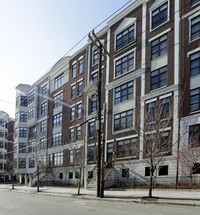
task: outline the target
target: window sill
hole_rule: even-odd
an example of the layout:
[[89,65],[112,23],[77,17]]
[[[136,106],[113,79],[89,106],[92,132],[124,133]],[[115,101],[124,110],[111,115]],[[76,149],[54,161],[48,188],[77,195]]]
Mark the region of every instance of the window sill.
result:
[[124,52],[128,50],[126,49],[130,49],[129,48],[134,46],[135,44],[136,46],[136,38],[135,40],[131,42],[125,46],[119,49],[120,50],[115,50],[114,55],[116,57],[120,55]]
[[150,90],[150,93],[154,93],[155,92],[163,89],[167,87],[167,85],[164,86],[159,88],[153,89],[155,90]]
[[200,39],[200,37],[197,38],[193,40],[191,40],[191,37],[189,41],[191,43],[196,41]]
[[125,157],[117,158],[115,159],[118,160],[123,160],[128,159],[137,158],[135,154],[134,156]]
[[200,113],[200,110],[195,111],[191,112],[190,111],[189,115],[198,114]]
[[168,22],[169,22],[169,16],[167,16],[168,18],[168,20],[156,27],[152,29],[152,27],[151,25],[150,32],[154,32],[153,31],[158,29],[160,27],[164,25]]

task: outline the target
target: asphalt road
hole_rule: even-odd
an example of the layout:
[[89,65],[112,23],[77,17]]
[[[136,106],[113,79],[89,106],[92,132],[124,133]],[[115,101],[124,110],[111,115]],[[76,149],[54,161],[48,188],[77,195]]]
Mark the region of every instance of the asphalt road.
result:
[[118,202],[108,201],[92,200],[88,200],[75,198],[51,196],[40,195],[28,193],[23,193],[11,191],[0,191],[0,215],[80,215],[125,215],[129,214],[134,215],[183,215],[187,214],[190,215],[195,214],[199,214],[200,208],[198,207],[188,207],[167,205],[145,204]]

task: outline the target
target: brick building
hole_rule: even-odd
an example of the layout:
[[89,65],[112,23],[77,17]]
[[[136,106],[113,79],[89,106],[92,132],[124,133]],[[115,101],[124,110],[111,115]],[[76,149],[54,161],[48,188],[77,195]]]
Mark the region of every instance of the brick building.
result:
[[[106,102],[105,143],[105,161],[108,167],[113,167],[107,174],[109,180],[108,187],[118,182],[124,182],[128,177],[130,183],[146,183],[149,178],[149,144],[157,134],[157,142],[163,145],[156,148],[157,153],[155,159],[157,163],[154,175],[160,183],[166,182],[174,183],[178,175],[180,181],[184,180],[183,165],[177,158],[177,154],[184,146],[191,148],[189,141],[194,135],[200,138],[200,79],[200,41],[200,1],[196,0],[181,1],[169,0],[137,0],[109,21],[105,27],[96,34],[111,56],[103,55],[101,72],[102,86],[102,106]],[[55,180],[62,182],[74,183],[78,175],[76,167],[84,159],[84,167],[85,185],[95,179],[96,171],[97,145],[96,124],[98,104],[98,98],[92,102],[82,91],[91,81],[98,84],[98,49],[89,39],[87,44],[73,55],[63,58],[54,65],[51,70],[31,86],[21,85],[17,86],[17,103],[21,109],[23,102],[22,96],[26,95],[28,100],[25,111],[28,117],[25,125],[16,122],[16,129],[27,129],[26,139],[19,140],[17,133],[15,140],[16,147],[23,143],[26,149],[23,155],[24,162],[23,171],[18,171],[21,176],[27,173],[33,176],[36,170],[35,160],[39,153],[42,161],[55,169],[48,179],[48,174],[43,174],[43,180]],[[16,159],[19,165],[22,153],[17,152]],[[44,141],[45,145],[37,150],[33,148]],[[194,175],[199,176],[200,170],[195,170]],[[16,109],[16,115],[22,110]],[[199,165],[197,160],[195,167]],[[177,175],[177,165],[179,170]]]

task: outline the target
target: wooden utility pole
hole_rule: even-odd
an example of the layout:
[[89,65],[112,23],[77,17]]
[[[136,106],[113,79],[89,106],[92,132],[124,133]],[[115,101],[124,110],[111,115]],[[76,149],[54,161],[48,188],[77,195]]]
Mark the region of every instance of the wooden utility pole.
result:
[[[103,197],[103,195],[101,195],[101,188],[103,189],[102,183],[101,170],[101,86],[102,82],[101,78],[102,62],[102,49],[108,56],[109,54],[106,49],[102,43],[96,35],[93,29],[92,34],[95,39],[95,40],[91,37],[90,32],[88,36],[88,37],[97,48],[98,50],[98,62],[99,60],[98,67],[98,112],[97,121],[96,125],[98,133],[97,144],[97,197]],[[104,150],[102,150],[103,155],[104,154]]]

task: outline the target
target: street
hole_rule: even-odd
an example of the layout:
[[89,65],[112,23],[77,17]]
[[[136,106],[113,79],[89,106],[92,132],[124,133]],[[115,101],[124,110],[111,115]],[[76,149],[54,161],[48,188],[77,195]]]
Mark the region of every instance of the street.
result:
[[36,194],[26,193],[11,191],[0,191],[0,215],[50,215],[60,215],[64,214],[73,215],[87,215],[91,214],[98,215],[112,215],[110,214],[119,215],[124,214],[151,215],[175,215],[182,214],[180,215],[191,214],[199,214],[199,207],[188,207],[167,205],[145,204],[119,202],[109,201],[89,200],[78,198],[51,196]]

